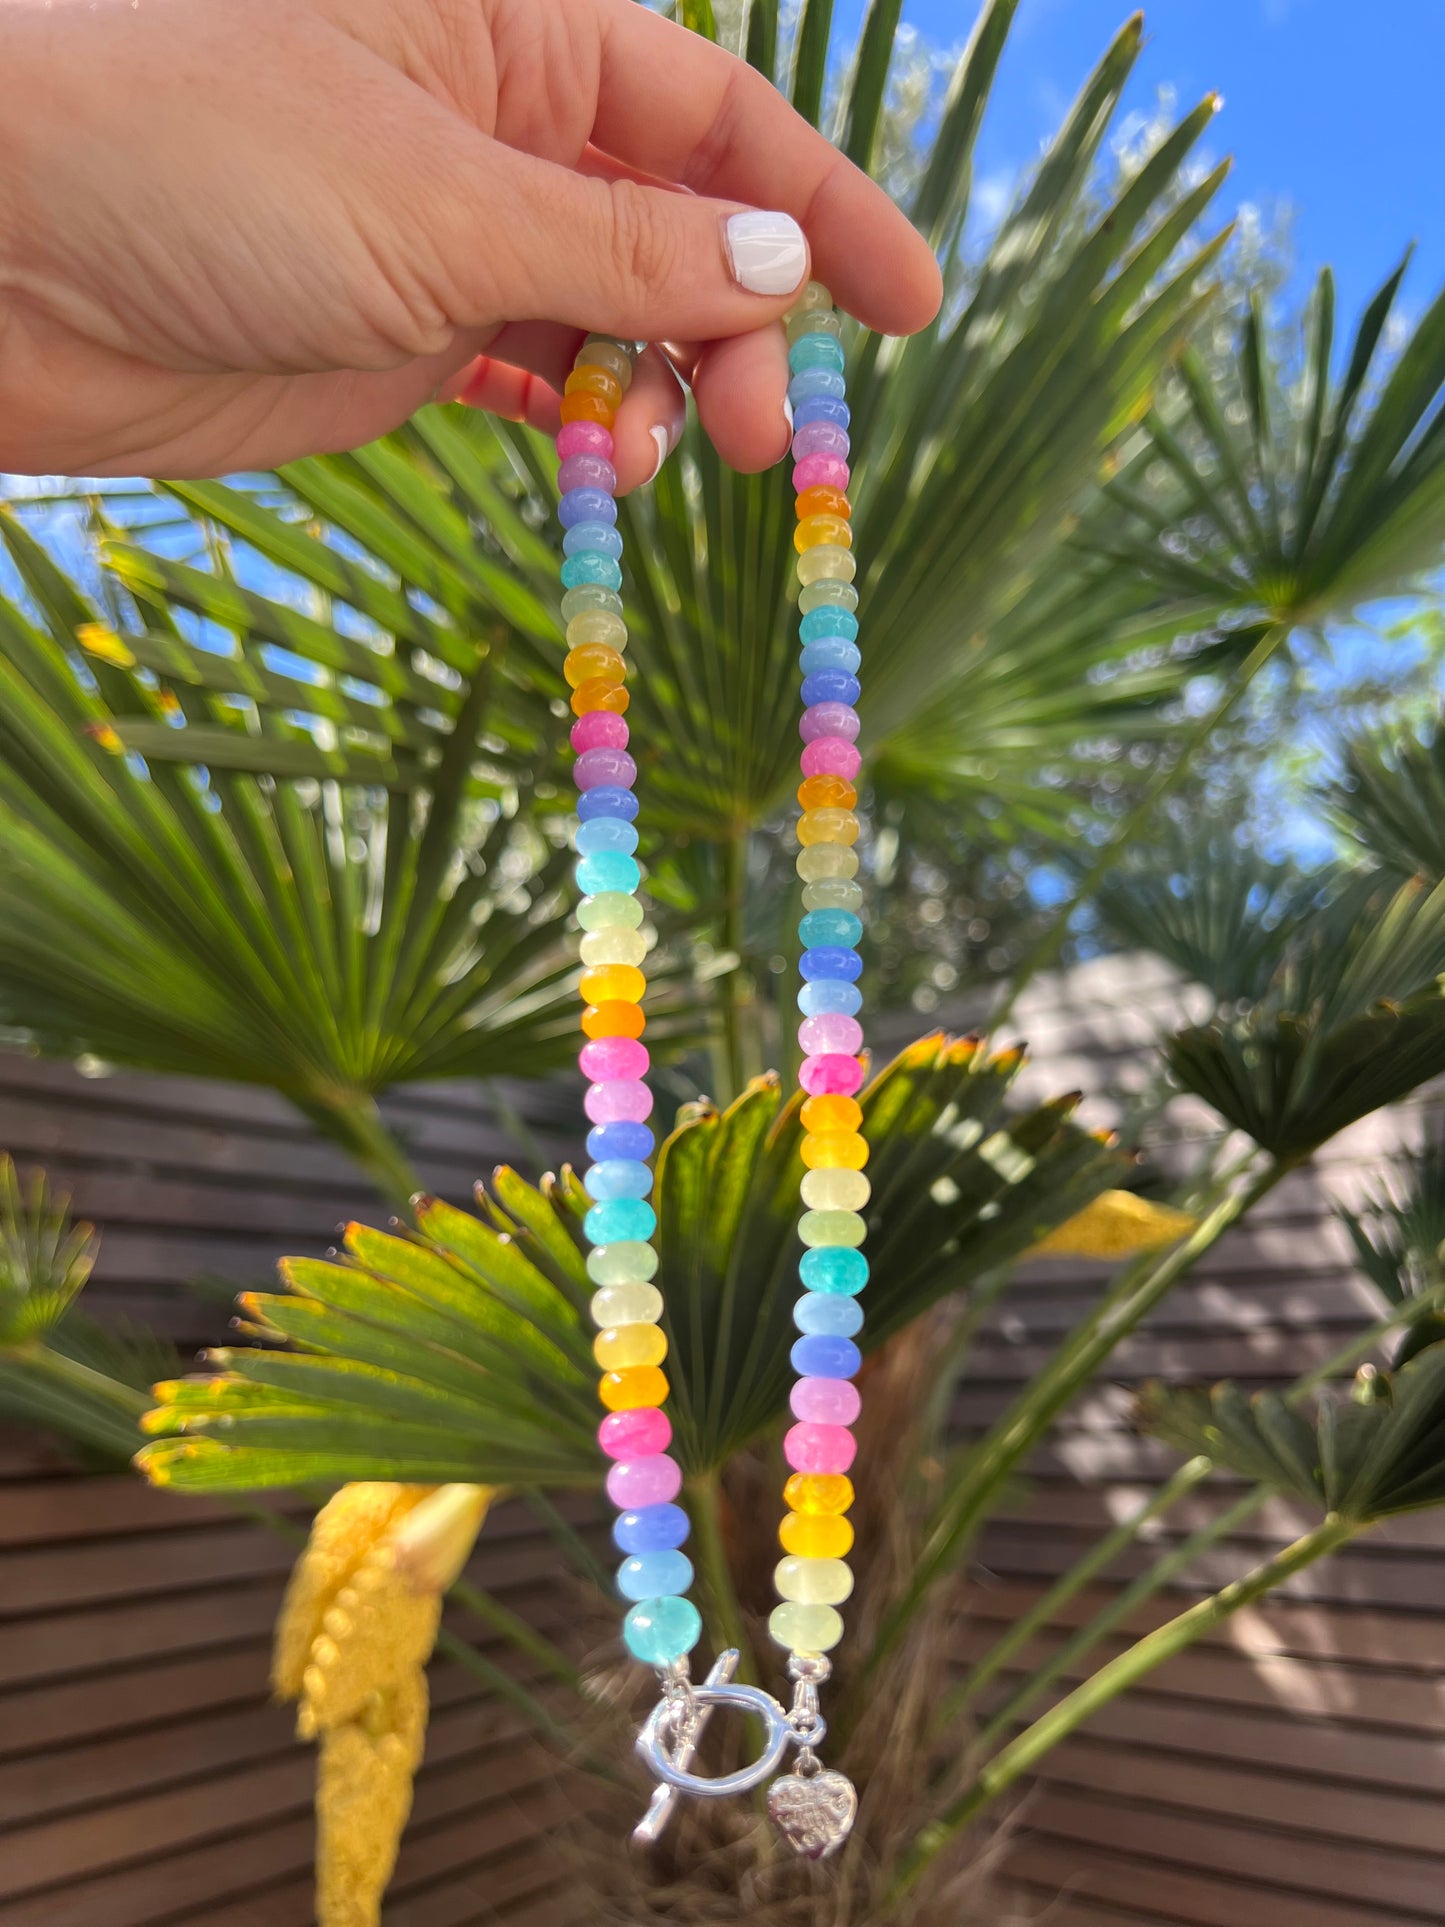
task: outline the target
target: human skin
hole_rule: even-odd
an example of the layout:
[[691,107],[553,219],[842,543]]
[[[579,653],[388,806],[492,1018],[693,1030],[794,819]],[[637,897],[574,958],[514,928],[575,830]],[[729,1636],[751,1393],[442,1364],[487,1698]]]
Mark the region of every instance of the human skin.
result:
[[629,0],[0,0],[0,471],[86,475],[209,476],[360,445],[440,394],[554,429],[558,391],[586,329],[652,342],[618,416],[616,465],[623,488],[647,480],[681,429],[684,381],[721,456],[739,469],[759,469],[785,453],[786,344],[778,321],[796,291],[747,287],[793,266],[786,218],[770,272],[726,224],[740,208],[774,210],[802,228],[814,273],[847,311],[879,331],[912,333],[933,318],[941,288],[934,256],[889,200],[742,62]]

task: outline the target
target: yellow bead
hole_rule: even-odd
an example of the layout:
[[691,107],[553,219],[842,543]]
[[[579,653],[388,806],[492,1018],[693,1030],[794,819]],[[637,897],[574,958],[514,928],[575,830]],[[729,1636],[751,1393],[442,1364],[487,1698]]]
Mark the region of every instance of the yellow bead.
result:
[[853,1574],[845,1561],[835,1558],[810,1558],[787,1556],[778,1562],[774,1575],[775,1588],[781,1598],[802,1604],[834,1606],[847,1599],[853,1590]]
[[791,1510],[805,1515],[838,1515],[848,1512],[854,1500],[854,1489],[849,1478],[840,1474],[793,1473],[784,1487],[784,1500]]
[[564,386],[564,395],[569,397],[582,394],[596,395],[611,409],[615,410],[620,404],[623,392],[622,385],[612,372],[596,363],[579,363],[567,377]]
[[869,1148],[864,1138],[855,1132],[827,1132],[805,1136],[802,1145],[802,1160],[812,1170],[835,1169],[862,1170],[868,1162]]
[[575,689],[590,681],[597,681],[615,686],[625,682],[626,670],[623,658],[615,649],[597,644],[589,644],[569,651],[564,660],[564,673],[570,686]]
[[630,1368],[660,1365],[667,1353],[667,1336],[656,1323],[639,1322],[603,1329],[594,1341],[594,1359],[604,1371],[621,1374]]
[[595,1005],[613,1001],[639,1003],[646,991],[646,981],[641,971],[631,966],[604,966],[584,971],[579,983],[579,993],[587,1004]]
[[606,1373],[599,1383],[599,1398],[609,1410],[617,1411],[664,1405],[670,1387],[664,1373],[655,1366],[639,1366]]
[[795,525],[794,544],[800,554],[824,544],[851,550],[852,539],[850,523],[841,517],[819,513],[804,518]]
[[804,1176],[800,1188],[801,1200],[812,1210],[827,1212],[852,1212],[862,1209],[871,1195],[871,1185],[861,1169],[813,1169]]
[[634,371],[632,358],[618,340],[608,336],[588,335],[576,358],[576,367],[597,367],[605,369],[614,376],[624,394],[630,388]]
[[640,965],[648,954],[648,942],[640,930],[614,926],[587,933],[580,942],[580,959],[585,966]]
[[859,856],[851,846],[833,842],[806,844],[798,855],[795,866],[798,875],[806,883],[834,879],[852,879],[859,868]]
[[791,1512],[786,1515],[779,1528],[779,1540],[786,1552],[804,1558],[843,1558],[854,1543],[854,1532],[850,1523],[842,1516]]
[[856,841],[860,829],[859,820],[853,812],[839,809],[815,809],[803,813],[798,822],[797,833],[799,842],[806,846],[823,842],[851,845]]
[[786,310],[783,318],[785,322],[796,316],[815,311],[832,309],[835,305],[831,293],[825,285],[815,280],[810,280],[805,285],[795,302]]
[[832,1649],[840,1640],[844,1630],[842,1618],[832,1606],[788,1602],[775,1608],[769,1617],[769,1632],[775,1643],[789,1651],[806,1654],[822,1654]]
[[798,557],[796,571],[799,582],[805,586],[824,580],[851,583],[856,573],[856,561],[850,549],[833,544],[822,544],[809,549]]
[[601,1327],[655,1323],[662,1315],[664,1303],[661,1292],[651,1283],[637,1282],[606,1287],[593,1295],[590,1306],[590,1313],[594,1323]]
[[592,644],[601,645],[620,652],[625,649],[628,633],[625,623],[613,613],[603,610],[587,610],[571,619],[565,626],[565,639],[570,649]]

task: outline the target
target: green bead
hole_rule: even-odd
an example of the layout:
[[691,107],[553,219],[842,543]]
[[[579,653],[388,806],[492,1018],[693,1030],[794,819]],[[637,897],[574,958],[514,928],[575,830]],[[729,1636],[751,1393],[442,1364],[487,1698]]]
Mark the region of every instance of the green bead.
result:
[[786,324],[787,339],[790,345],[808,333],[825,333],[836,338],[840,337],[842,329],[841,317],[835,311],[812,309],[793,314]]
[[657,1322],[662,1316],[664,1300],[656,1287],[647,1282],[635,1281],[610,1286],[594,1294],[589,1308],[591,1317],[600,1330],[626,1324]]
[[597,1247],[588,1254],[586,1266],[588,1276],[599,1288],[633,1284],[651,1279],[657,1272],[659,1260],[657,1250],[649,1243],[639,1240],[614,1243]]
[[806,845],[798,855],[795,866],[799,877],[807,883],[831,879],[843,880],[853,878],[859,866],[859,858],[855,847],[833,842],[820,842]]
[[833,1607],[788,1601],[775,1608],[769,1617],[769,1632],[775,1643],[789,1651],[806,1654],[820,1654],[831,1650],[840,1640],[844,1631],[842,1618]]
[[848,1598],[853,1589],[853,1573],[843,1559],[794,1556],[786,1556],[777,1563],[774,1575],[775,1589],[783,1600],[810,1606],[835,1606]]
[[805,1246],[840,1246],[857,1247],[863,1243],[866,1232],[864,1220],[854,1212],[842,1209],[808,1210],[799,1221],[799,1235]]
[[647,940],[639,930],[618,926],[609,926],[588,932],[582,939],[579,948],[580,960],[586,968],[612,965],[640,965],[647,957],[649,946]]
[[807,911],[834,909],[856,912],[860,909],[863,899],[862,888],[854,880],[838,877],[807,884],[802,893],[802,904]]
[[871,1185],[863,1171],[843,1168],[821,1168],[808,1171],[801,1182],[800,1196],[812,1213],[830,1215],[834,1213],[851,1215],[861,1210],[871,1195]]
[[806,614],[819,607],[837,607],[852,611],[857,609],[858,592],[853,582],[833,579],[824,579],[811,582],[803,588],[798,598],[799,609]]
[[857,569],[857,563],[851,549],[831,544],[821,544],[807,549],[797,556],[795,566],[798,581],[806,588],[825,580],[834,581],[851,586]]
[[578,921],[582,928],[588,931],[619,927],[636,928],[643,920],[643,906],[635,896],[618,891],[608,891],[581,898],[577,908]]
[[655,1666],[666,1666],[683,1657],[696,1645],[701,1636],[701,1619],[696,1607],[687,1598],[671,1595],[644,1600],[632,1607],[625,1617],[623,1631],[625,1643],[635,1658]]

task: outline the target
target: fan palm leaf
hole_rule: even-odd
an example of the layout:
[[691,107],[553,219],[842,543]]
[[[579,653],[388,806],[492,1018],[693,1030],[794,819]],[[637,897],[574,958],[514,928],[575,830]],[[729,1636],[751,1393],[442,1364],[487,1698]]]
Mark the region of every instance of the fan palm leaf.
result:
[[1340,776],[1326,793],[1327,806],[1340,829],[1377,862],[1398,876],[1419,875],[1435,883],[1445,877],[1445,730],[1438,725],[1423,740],[1407,729],[1389,728],[1366,734],[1345,745]]

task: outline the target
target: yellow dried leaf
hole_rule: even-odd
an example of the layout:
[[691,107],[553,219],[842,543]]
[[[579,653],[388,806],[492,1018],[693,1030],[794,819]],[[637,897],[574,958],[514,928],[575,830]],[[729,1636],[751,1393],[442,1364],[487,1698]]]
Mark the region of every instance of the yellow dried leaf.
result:
[[1117,1258],[1162,1248],[1195,1229],[1198,1219],[1171,1207],[1157,1204],[1126,1191],[1109,1189],[1031,1248],[1030,1256],[1059,1255],[1099,1258]]
[[137,659],[130,648],[110,625],[98,621],[79,625],[75,631],[76,639],[87,652],[123,668],[133,667]]

